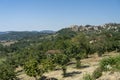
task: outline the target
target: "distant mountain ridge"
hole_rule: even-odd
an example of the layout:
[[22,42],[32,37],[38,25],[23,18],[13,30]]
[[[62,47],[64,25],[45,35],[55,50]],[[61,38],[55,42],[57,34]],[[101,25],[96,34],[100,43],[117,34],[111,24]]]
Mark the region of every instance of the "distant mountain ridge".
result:
[[109,23],[107,24],[95,26],[93,25],[84,25],[86,26],[80,25],[81,26],[77,25],[73,25],[67,28],[64,28],[56,32],[56,31],[49,30],[37,31],[14,31],[0,32],[0,41],[3,40],[18,40],[24,38],[32,38],[36,36],[36,37],[39,36],[47,35],[52,34],[57,34],[68,35],[69,34],[73,36],[77,33],[75,32],[83,32],[87,34],[94,33],[101,33],[103,31],[107,31],[107,30],[111,31],[120,32],[120,23]]
[[1,34],[5,34],[9,32],[0,32],[0,36]]
[[43,33],[55,33],[57,31],[47,30],[43,30],[39,32]]
[[12,31],[0,32],[0,41],[3,40],[18,40],[24,38],[32,37],[45,35],[50,34],[52,34],[56,32],[54,31],[49,30],[46,30],[42,31]]

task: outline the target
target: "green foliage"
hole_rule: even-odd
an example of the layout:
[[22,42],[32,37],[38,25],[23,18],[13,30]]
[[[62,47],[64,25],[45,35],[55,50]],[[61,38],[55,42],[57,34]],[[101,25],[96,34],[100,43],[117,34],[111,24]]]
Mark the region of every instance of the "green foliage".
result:
[[25,71],[27,75],[34,77],[38,76],[38,75],[42,75],[40,74],[39,74],[38,63],[35,59],[33,59],[29,60],[29,61],[25,63],[24,68]]
[[64,54],[56,54],[54,57],[54,62],[59,65],[61,66],[63,73],[63,77],[67,76],[66,75],[67,66],[66,68],[66,66],[69,61],[70,61],[68,57],[69,56],[67,56]]
[[91,54],[91,50],[89,42],[89,39],[86,34],[82,33],[78,33],[80,34],[76,36],[77,37],[72,38],[73,46],[72,51],[70,51],[74,53],[74,57],[75,56],[80,53],[81,53],[81,59],[83,57],[84,58],[88,58],[88,55]]
[[63,29],[57,32],[58,34],[57,39],[61,39],[59,40],[63,39],[62,40],[70,39],[76,35],[76,32],[75,32],[70,29],[67,28]]
[[4,62],[7,60],[5,59],[7,58],[3,57],[1,58],[0,59],[0,65]]
[[81,63],[80,60],[76,60],[76,68],[80,68],[81,67]]
[[8,51],[7,47],[8,48],[7,46],[2,46],[4,45],[0,44],[0,57],[4,57],[7,56]]
[[44,74],[42,73],[49,71],[49,70],[53,70],[55,67],[55,66],[51,59],[41,59],[41,61],[38,61],[37,58],[36,58],[32,56],[32,58],[31,56],[27,62],[26,61],[24,65],[24,69],[27,75],[37,78],[37,76],[40,77]]
[[96,37],[96,41],[97,42],[93,43],[95,49],[98,54],[99,58],[100,57],[103,55],[101,54],[105,54],[103,53],[107,50],[105,50],[106,46],[105,47],[106,41],[105,39],[107,38],[103,35],[98,35],[100,36]]
[[98,67],[99,68],[96,68],[92,75],[93,78],[96,79],[102,76],[102,69]]
[[90,74],[86,74],[83,76],[83,80],[95,80]]
[[11,65],[7,64],[1,64],[0,67],[0,80],[17,80],[16,76],[16,72],[15,74],[14,69]]
[[65,65],[70,61],[68,57],[69,56],[67,56],[64,54],[56,54],[54,57],[54,62],[61,66]]
[[47,72],[49,70],[54,70],[55,66],[55,65],[52,60],[53,59],[42,59],[41,61],[41,65],[43,65],[44,72],[45,70]]
[[18,32],[12,31],[10,31],[12,32],[8,32],[4,34],[0,35],[0,40],[19,40],[24,38],[28,39],[26,38],[32,38],[33,36],[33,40],[34,38],[40,36],[38,37],[43,36],[47,34],[51,34],[49,33],[33,32],[25,31]]
[[101,57],[104,52],[104,48],[99,48],[98,51],[98,56]]
[[[109,30],[106,28],[105,29],[101,28],[99,32],[99,30],[97,31],[92,28],[90,30],[86,30],[80,31],[80,27],[76,28],[66,28],[59,31],[54,34],[42,34],[38,32],[11,32],[7,34],[1,35],[0,36],[0,40],[15,40],[15,43],[9,46],[4,46],[0,44],[0,59],[2,56],[2,60],[4,56],[6,58],[5,62],[15,68],[18,66],[24,66],[24,68],[27,74],[31,76],[40,76],[45,72],[54,69],[55,65],[60,65],[63,71],[63,75],[64,73],[66,74],[67,67],[66,66],[68,62],[69,62],[71,58],[75,58],[76,60],[76,67],[80,67],[81,66],[80,59],[89,57],[88,55],[92,54],[96,52],[98,53],[98,56],[103,56],[101,55],[105,53],[104,52],[116,51],[119,52],[120,50],[120,24],[107,24],[106,27],[112,26],[115,27],[117,27],[117,30],[113,29],[115,28]],[[120,58],[118,57],[111,57],[113,58],[103,59],[100,64],[100,68],[104,70],[112,70],[120,70]],[[48,58],[46,52],[50,50],[58,50],[62,53],[54,54]],[[86,25],[86,27],[89,27],[91,25]],[[93,41],[92,42],[92,43],[89,42]]]
[[115,56],[117,57],[112,57],[106,58],[101,60],[100,64],[100,68],[105,71],[110,70],[120,70],[120,56]]

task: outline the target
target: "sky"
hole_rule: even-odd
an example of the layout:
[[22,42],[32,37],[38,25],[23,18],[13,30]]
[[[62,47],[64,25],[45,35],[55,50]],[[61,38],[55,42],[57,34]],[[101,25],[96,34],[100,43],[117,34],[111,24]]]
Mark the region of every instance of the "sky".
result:
[[107,23],[113,22],[120,23],[120,0],[0,0],[0,31],[34,31],[49,30],[53,30],[55,31],[63,28],[68,27],[71,25],[85,25],[89,24],[94,25],[101,25]]

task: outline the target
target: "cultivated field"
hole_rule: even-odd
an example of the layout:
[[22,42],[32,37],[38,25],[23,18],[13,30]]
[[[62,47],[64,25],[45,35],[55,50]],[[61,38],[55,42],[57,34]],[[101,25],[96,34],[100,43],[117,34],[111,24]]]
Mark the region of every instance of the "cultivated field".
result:
[[[105,53],[102,57],[98,57],[96,54],[88,56],[90,57],[86,59],[82,59],[81,61],[82,65],[80,69],[76,69],[75,66],[75,60],[72,60],[67,67],[67,77],[65,77],[63,78],[61,74],[62,74],[62,70],[60,69],[58,69],[54,71],[51,71],[46,73],[45,72],[43,76],[45,76],[49,78],[55,78],[59,80],[82,80],[84,75],[87,74],[92,74],[95,69],[99,66],[99,62],[102,58],[106,58],[107,57],[119,55],[119,53],[112,52],[110,53]],[[118,72],[112,72],[114,73],[108,72],[103,72],[103,76],[102,76],[98,79],[96,80],[119,80],[120,78],[120,73]],[[22,80],[36,80],[32,77],[30,77],[25,74],[21,67],[20,67],[15,70],[18,72],[18,76],[16,76]]]

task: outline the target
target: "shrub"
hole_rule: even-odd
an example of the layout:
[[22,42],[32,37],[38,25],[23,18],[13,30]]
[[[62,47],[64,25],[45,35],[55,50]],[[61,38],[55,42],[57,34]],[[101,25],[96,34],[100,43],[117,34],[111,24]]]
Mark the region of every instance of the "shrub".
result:
[[120,56],[116,56],[118,57],[115,57],[115,62],[116,62],[114,66],[113,67],[115,70],[120,71]]
[[90,74],[86,74],[83,76],[83,80],[96,80],[94,79],[93,78]]
[[0,67],[0,80],[17,80],[16,73],[15,74],[14,69],[11,65],[7,64],[1,64]]
[[96,69],[93,73],[92,75],[94,79],[96,79],[102,76],[102,71],[100,67],[96,68]]
[[116,57],[112,57],[106,58],[101,60],[100,64],[100,68],[105,71],[116,69],[120,70],[120,56],[114,56]]

